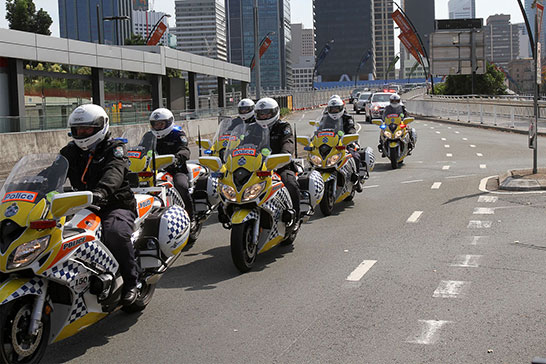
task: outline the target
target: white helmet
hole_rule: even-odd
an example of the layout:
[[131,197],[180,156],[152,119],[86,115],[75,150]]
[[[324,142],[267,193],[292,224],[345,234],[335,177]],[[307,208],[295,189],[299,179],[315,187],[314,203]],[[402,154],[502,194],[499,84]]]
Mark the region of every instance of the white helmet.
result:
[[68,128],[70,128],[70,135],[74,140],[74,142],[80,149],[85,150],[95,149],[96,146],[106,138],[109,128],[109,118],[105,111],[101,106],[93,104],[87,104],[77,107],[70,115],[68,121]]
[[245,98],[240,101],[238,105],[238,114],[241,119],[245,121],[253,117],[254,117],[255,113],[254,108],[255,108],[255,104],[251,99]]
[[344,109],[345,105],[343,101],[339,98],[331,98],[329,102],[328,103],[327,110],[328,114],[332,119],[337,120],[344,114]]
[[400,96],[397,94],[392,94],[389,99],[390,99],[390,104],[392,107],[396,107],[400,105],[401,101],[400,100]]
[[329,100],[331,100],[335,98],[337,99],[341,99],[341,97],[339,95],[335,94],[331,96]]
[[278,103],[274,99],[266,97],[259,100],[257,103],[255,108],[256,112],[256,119],[258,124],[264,127],[269,126],[275,123],[279,119],[280,115],[280,109]]
[[169,110],[165,108],[158,108],[152,112],[149,119],[152,133],[159,139],[160,139],[170,134],[174,127],[174,117],[173,113]]

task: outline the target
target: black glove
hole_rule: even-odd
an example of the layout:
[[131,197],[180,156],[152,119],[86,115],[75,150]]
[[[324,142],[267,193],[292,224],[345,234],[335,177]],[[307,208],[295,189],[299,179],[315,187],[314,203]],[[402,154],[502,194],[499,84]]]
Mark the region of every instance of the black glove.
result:
[[93,197],[92,204],[98,207],[103,207],[106,205],[107,201],[103,193],[97,191],[93,191]]

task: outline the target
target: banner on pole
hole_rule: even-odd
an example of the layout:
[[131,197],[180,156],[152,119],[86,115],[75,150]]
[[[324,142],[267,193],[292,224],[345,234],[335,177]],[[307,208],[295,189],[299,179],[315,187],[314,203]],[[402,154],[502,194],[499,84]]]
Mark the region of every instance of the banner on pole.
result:
[[541,44],[539,41],[537,44],[537,66],[536,70],[537,74],[537,84],[540,85],[542,84],[541,64]]
[[540,40],[540,38],[542,27],[542,23],[544,7],[545,6],[538,2],[536,2],[536,13],[538,20],[537,27],[538,25],[538,32],[537,39]]
[[[272,42],[272,40],[268,37],[266,37],[260,45],[259,52],[259,58],[261,59],[262,57],[270,46]],[[253,70],[255,66],[255,57],[253,57],[251,61],[251,70]]]
[[409,23],[400,10],[395,10],[397,11],[393,12],[391,16],[393,20],[399,27],[401,31],[401,33],[406,33],[413,32],[413,31]]
[[407,37],[407,35],[403,33],[402,33],[398,36],[401,42],[404,46],[421,65],[422,65],[421,60],[421,56],[420,58],[419,54],[415,48],[411,43]]
[[154,46],[158,44],[167,29],[167,27],[165,23],[164,22],[160,22],[153,34],[150,38],[147,43],[147,45],[152,46]]

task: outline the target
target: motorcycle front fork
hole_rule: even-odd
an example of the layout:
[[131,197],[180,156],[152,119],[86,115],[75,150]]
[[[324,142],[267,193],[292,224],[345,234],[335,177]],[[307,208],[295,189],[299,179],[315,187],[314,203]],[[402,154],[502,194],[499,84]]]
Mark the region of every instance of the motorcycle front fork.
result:
[[46,298],[48,285],[48,281],[46,280],[43,287],[42,286],[42,291],[41,295],[37,296],[33,309],[31,317],[31,321],[29,327],[29,335],[36,335],[40,327],[42,315],[43,310]]

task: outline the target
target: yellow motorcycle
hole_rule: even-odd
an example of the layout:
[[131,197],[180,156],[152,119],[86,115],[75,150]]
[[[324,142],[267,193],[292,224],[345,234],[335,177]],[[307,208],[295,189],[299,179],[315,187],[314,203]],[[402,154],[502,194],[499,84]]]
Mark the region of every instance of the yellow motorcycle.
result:
[[399,166],[409,154],[411,150],[410,145],[410,133],[408,130],[408,125],[415,120],[412,118],[406,118],[402,119],[398,114],[385,115],[385,120],[379,119],[373,119],[372,122],[380,127],[380,144],[382,147],[382,157],[389,157],[392,169],[397,169]]
[[226,214],[230,217],[231,234],[230,239],[231,253],[234,264],[240,272],[247,272],[252,268],[258,254],[265,252],[281,243],[292,244],[300,228],[300,224],[294,213],[291,197],[275,170],[287,165],[291,160],[290,154],[271,154],[269,130],[256,123],[239,125],[230,133],[232,137],[227,146],[225,166],[219,157],[206,156],[200,158],[199,162],[214,171],[219,180],[219,189]]
[[123,281],[119,271],[119,264],[102,241],[102,222],[92,206],[92,192],[63,192],[68,170],[68,162],[63,156],[52,154],[27,155],[16,164],[0,191],[0,363],[36,363],[43,357],[48,343],[56,342],[75,334],[120,308],[128,312],[142,311],[151,300],[158,280],[177,258],[188,240],[190,219],[184,209],[179,206],[164,207],[160,199],[150,195],[135,195],[137,206],[136,228],[133,238],[139,271],[138,283],[139,293],[136,301],[128,306],[120,306]]
[[[335,120],[326,116],[318,123],[318,127],[313,136],[309,137],[297,137],[298,143],[304,145],[304,149],[308,151],[308,159],[313,169],[320,173],[324,182],[325,186],[324,196],[320,202],[320,208],[324,216],[331,215],[334,205],[344,200],[352,200],[356,191],[357,183],[361,183],[358,178],[359,170],[352,155],[347,151],[347,147],[351,144],[357,142],[359,138],[359,134],[349,134],[345,135],[343,131],[343,123],[342,119]],[[309,124],[316,126],[316,121]]]

